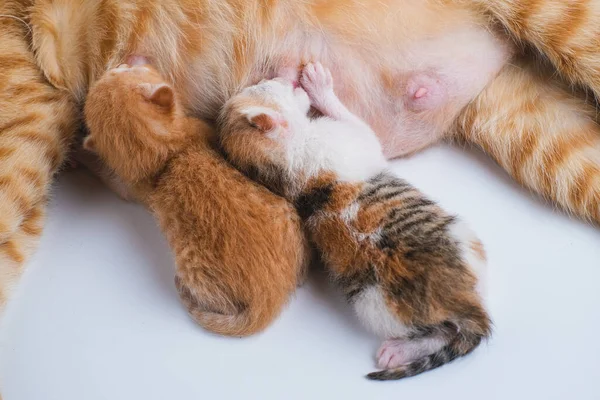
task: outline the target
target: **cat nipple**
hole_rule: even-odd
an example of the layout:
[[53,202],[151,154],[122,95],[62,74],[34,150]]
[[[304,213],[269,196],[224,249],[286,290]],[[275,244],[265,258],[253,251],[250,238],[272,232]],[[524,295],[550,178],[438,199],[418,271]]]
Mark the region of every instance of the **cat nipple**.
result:
[[427,88],[422,87],[417,90],[418,91],[414,94],[414,98],[418,99],[424,97],[428,92]]
[[448,99],[446,84],[439,76],[433,74],[421,73],[415,73],[406,81],[406,94],[405,101],[407,109],[414,111],[420,111],[436,109],[443,105]]

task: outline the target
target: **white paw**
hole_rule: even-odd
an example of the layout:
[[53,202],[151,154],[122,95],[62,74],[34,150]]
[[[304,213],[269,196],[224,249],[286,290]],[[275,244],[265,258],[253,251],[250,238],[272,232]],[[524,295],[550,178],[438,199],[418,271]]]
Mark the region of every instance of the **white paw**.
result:
[[310,63],[305,66],[302,73],[301,84],[311,98],[321,98],[326,93],[333,91],[333,79],[330,71],[317,61],[316,63]]

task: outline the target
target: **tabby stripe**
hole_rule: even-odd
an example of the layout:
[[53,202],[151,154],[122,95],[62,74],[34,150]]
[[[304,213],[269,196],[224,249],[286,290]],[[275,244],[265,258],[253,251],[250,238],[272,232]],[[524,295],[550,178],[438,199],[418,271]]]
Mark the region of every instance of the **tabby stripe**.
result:
[[0,147],[0,159],[5,158],[7,158],[11,156],[15,153],[15,149],[12,147]]
[[26,234],[32,236],[40,236],[43,231],[42,223],[41,218],[36,216],[32,216],[27,219],[21,226],[21,230]]
[[33,186],[37,189],[42,186],[46,185],[46,180],[39,169],[35,169],[22,167],[17,169],[14,173],[14,175],[21,175],[25,179]]
[[19,131],[14,133],[10,135],[10,137],[28,142],[42,145],[48,147],[56,147],[58,144],[56,138],[52,136],[46,134],[42,134],[38,131],[34,131],[29,129],[27,130]]
[[532,157],[538,146],[540,135],[531,129],[528,129],[521,133],[520,141],[518,146],[511,146],[513,151],[510,155],[510,166],[505,166],[511,170],[513,176],[518,183],[523,184],[524,181],[523,176],[523,168]]
[[14,174],[9,175],[0,176],[0,189],[5,188],[9,189],[4,191],[5,195],[12,197],[14,202],[18,205],[19,209],[27,208],[30,202],[28,199],[30,197],[21,190],[22,186],[19,181]]
[[576,179],[572,187],[569,200],[574,207],[580,207],[584,206],[589,196],[596,194],[593,184],[593,181],[598,178],[600,184],[600,167],[594,165],[586,164],[582,167],[582,171]]
[[414,227],[418,227],[426,223],[432,222],[433,218],[432,213],[428,213],[422,217],[413,219],[405,220],[395,226],[390,231],[391,233],[400,232],[407,232],[411,231]]
[[[391,220],[384,226],[384,230],[390,228],[399,222],[403,219],[407,219],[419,212],[425,211],[427,210],[415,210],[437,205],[432,201],[428,200],[420,196],[408,199],[413,201],[404,200],[403,204],[396,206],[388,216],[386,220]],[[419,195],[418,194],[415,190],[415,195]]]
[[381,195],[375,200],[378,202],[383,201],[381,202],[387,201],[394,198],[399,197],[408,192],[410,192],[414,190],[410,187],[405,187],[405,188],[394,190]]
[[4,252],[9,258],[15,262],[20,265],[24,262],[25,258],[23,254],[12,240],[10,240],[0,245],[0,252]]
[[439,234],[446,235],[448,225],[455,221],[455,217],[446,217],[437,223],[433,223],[424,229],[424,235],[429,236],[434,236]]
[[0,132],[4,133],[8,131],[25,125],[29,125],[35,122],[39,122],[45,118],[42,114],[29,114],[22,117],[16,118],[0,126]]
[[539,170],[542,187],[545,193],[550,194],[556,189],[553,183],[555,179],[557,169],[562,166],[569,157],[574,152],[584,147],[588,147],[593,144],[590,140],[589,136],[583,135],[578,135],[575,137],[566,132],[560,137],[548,148],[543,149],[544,156]]
[[372,187],[367,190],[359,195],[357,201],[367,204],[370,204],[374,202],[378,202],[382,197],[387,195],[380,193],[386,189],[393,189],[394,191],[398,191],[397,195],[399,195],[413,190],[412,186],[406,183],[400,183],[392,181],[388,181],[377,184],[375,187]]
[[384,225],[383,230],[385,231],[390,230],[396,227],[401,223],[408,220],[413,218],[419,215],[428,214],[428,212],[420,209],[416,210],[399,210],[399,215],[394,216],[394,219]]

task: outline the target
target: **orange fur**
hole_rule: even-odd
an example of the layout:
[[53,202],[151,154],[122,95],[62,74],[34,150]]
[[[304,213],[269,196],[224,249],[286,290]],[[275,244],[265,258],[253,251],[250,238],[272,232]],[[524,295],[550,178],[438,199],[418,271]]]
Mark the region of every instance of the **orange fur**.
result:
[[41,233],[44,209],[53,175],[61,164],[76,125],[76,114],[74,104],[69,100],[69,96],[48,85],[37,67],[25,37],[28,31],[23,19],[25,15],[25,2],[1,1],[0,6],[0,46],[2,50],[0,57],[0,287],[0,316],[13,288],[24,270],[24,264],[32,253]]
[[[452,133],[452,124],[463,108],[478,93],[474,91],[459,102],[447,104],[438,112],[428,112],[410,116],[416,119],[415,126],[421,126],[425,117],[437,133],[417,143],[409,142],[406,149],[398,131],[412,125],[393,117],[395,102],[402,88],[403,73],[435,66],[435,60],[409,58],[422,42],[434,38],[451,38],[449,43],[441,42],[440,46],[454,46],[463,31],[472,32],[463,40],[475,42],[486,35],[480,27],[492,24],[490,16],[502,22],[515,37],[532,44],[549,57],[568,80],[585,84],[598,92],[597,68],[600,51],[591,45],[597,28],[592,24],[600,6],[595,2],[546,0],[442,1],[386,0],[375,5],[356,0],[296,2],[292,1],[273,2],[229,0],[216,3],[199,0],[153,0],[141,3],[111,0],[98,3],[69,0],[38,0],[31,11],[34,46],[40,66],[50,81],[72,93],[78,100],[83,100],[88,85],[107,67],[114,67],[132,53],[146,55],[177,89],[186,108],[205,118],[213,119],[224,102],[241,88],[271,74],[283,65],[296,65],[318,59],[329,65],[339,85],[335,89],[349,109],[361,115],[380,136],[389,157],[420,149],[444,135]],[[505,149],[515,148],[512,143],[528,132],[512,132],[510,126],[499,124],[498,128],[507,130],[487,134]],[[566,115],[572,122],[586,117],[586,106],[572,108],[567,97],[553,97],[554,107],[569,109]],[[550,180],[551,190],[539,190],[562,205],[565,201],[555,193],[562,193],[567,182]],[[511,50],[509,40],[496,33],[488,45]],[[569,163],[558,163],[560,172],[547,171],[548,175],[573,175]],[[537,112],[534,123],[540,126],[547,126],[545,113]],[[485,63],[484,58],[471,58],[481,52],[473,49],[467,52],[470,62]],[[532,118],[523,107],[514,115],[516,127],[520,118]],[[543,91],[556,83],[536,80],[537,90]],[[585,207],[571,206],[571,210],[585,217],[591,215]],[[512,106],[508,102],[494,112],[499,115]],[[586,166],[586,176],[594,176],[593,168]],[[466,47],[456,47],[455,55],[460,56]],[[536,166],[540,171],[548,167],[549,161]],[[475,138],[468,133],[458,132],[464,138]],[[494,84],[494,90],[504,91],[500,84]],[[525,177],[524,181],[536,180],[536,175]],[[590,130],[598,134],[598,129],[590,125]],[[494,80],[493,72],[486,80]],[[585,164],[583,157],[576,164]]]
[[504,25],[517,40],[534,46],[542,53],[547,56],[561,74],[572,83],[583,85],[591,89],[600,100],[600,39],[600,2],[587,0],[530,0],[526,1],[518,0],[478,0],[482,8],[488,11]]
[[[464,29],[481,37],[498,20],[512,37],[541,51],[568,82],[584,84],[599,95],[600,50],[597,45],[599,0],[385,0],[374,3],[357,0],[314,0],[303,2],[288,0],[145,0],[50,0],[0,1],[0,77],[0,171],[8,171],[2,185],[19,180],[21,172],[13,168],[14,162],[39,165],[42,177],[20,187],[20,191],[0,189],[0,235],[10,239],[32,204],[46,197],[50,177],[64,157],[65,145],[61,138],[69,138],[78,117],[67,96],[82,104],[90,85],[106,71],[134,53],[147,56],[169,82],[174,83],[185,107],[199,116],[214,119],[223,103],[241,88],[271,74],[280,67],[320,60],[331,66],[337,83],[336,91],[351,110],[361,115],[379,134],[390,158],[408,152],[399,144],[404,122],[393,114],[397,107],[396,79],[403,72],[432,66],[426,58],[410,59],[410,55],[431,39],[448,38],[453,51],[450,60],[461,54],[478,67],[489,55],[474,46],[473,36],[455,36]],[[458,124],[452,123],[477,93],[430,116],[436,134],[414,147],[413,151],[454,132],[450,128],[458,127],[457,135],[480,145],[522,182],[580,216],[600,221],[597,210],[597,161],[600,149],[587,144],[600,134],[600,129],[589,121],[589,107],[569,96],[546,94],[561,92],[554,80],[536,80],[526,83],[531,92],[544,94],[544,110],[561,109],[561,118],[570,123],[569,131],[551,125],[552,115],[537,106],[531,95],[525,102],[514,84],[501,76],[463,113]],[[553,158],[527,157],[527,153],[545,150],[546,137],[564,143],[577,136],[586,151],[566,152],[553,147]],[[507,54],[512,52],[510,40],[495,32],[493,42]],[[509,100],[495,103],[494,107],[485,107],[496,95]],[[536,77],[537,72],[526,64],[524,74]],[[5,132],[12,126],[18,128],[19,134]],[[509,151],[514,157],[509,163],[504,157]],[[54,88],[41,78],[42,73]]]
[[[479,145],[519,182],[549,199],[557,202],[567,210],[600,224],[600,127],[595,120],[595,109],[573,95],[570,91],[556,83],[552,84],[553,78],[527,68],[512,65],[506,67],[497,79],[469,106],[458,120],[458,130],[462,138]],[[497,118],[498,109],[503,111],[503,118]]]
[[225,335],[246,336],[264,329],[279,313],[296,287],[303,278],[308,257],[299,220],[291,206],[285,201],[250,181],[228,164],[211,146],[213,131],[199,120],[185,116],[171,88],[163,84],[160,76],[146,67],[110,71],[91,90],[86,103],[85,113],[90,132],[84,145],[94,150],[154,213],[168,239],[177,263],[176,284],[182,300],[194,319],[208,330]]

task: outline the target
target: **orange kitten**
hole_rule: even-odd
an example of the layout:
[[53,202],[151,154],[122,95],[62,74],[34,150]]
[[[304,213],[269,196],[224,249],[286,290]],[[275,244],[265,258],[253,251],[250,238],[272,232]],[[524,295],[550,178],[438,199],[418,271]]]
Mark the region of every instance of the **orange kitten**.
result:
[[[13,1],[0,1],[0,29],[2,56],[0,67],[0,153],[8,154],[0,159],[0,246],[20,249],[13,268],[0,265],[0,288],[14,285],[28,252],[21,245],[16,232],[32,210],[44,207],[52,176],[65,155],[68,142],[79,120],[74,103],[82,104],[90,86],[109,68],[116,66],[131,54],[145,54],[176,87],[183,105],[204,118],[214,119],[223,103],[241,88],[272,76],[277,69],[319,60],[331,66],[341,100],[370,124],[384,143],[384,152],[390,157],[411,153],[443,137],[459,137],[482,148],[522,184],[581,217],[600,223],[600,130],[596,110],[554,78],[539,73],[531,63],[517,63],[511,58],[516,40],[538,50],[568,82],[586,86],[600,97],[600,48],[595,40],[600,32],[598,1],[583,0],[386,0],[371,2],[360,0],[269,1],[259,0],[106,0],[102,1],[58,0]],[[434,111],[405,106],[403,101],[430,93],[442,101]],[[26,180],[21,164],[40,179]]]
[[195,320],[208,330],[224,335],[245,336],[261,331],[277,316],[304,275],[307,258],[307,253],[299,219],[290,204],[249,180],[228,164],[211,146],[213,131],[203,121],[185,116],[175,91],[149,66],[123,66],[109,71],[92,87],[86,103],[85,114],[90,133],[83,143],[85,147],[96,152],[136,196],[152,210],[168,239],[176,260],[177,268],[175,282],[182,300]]

